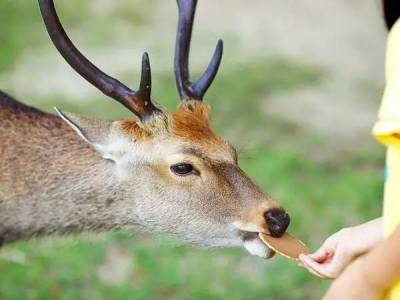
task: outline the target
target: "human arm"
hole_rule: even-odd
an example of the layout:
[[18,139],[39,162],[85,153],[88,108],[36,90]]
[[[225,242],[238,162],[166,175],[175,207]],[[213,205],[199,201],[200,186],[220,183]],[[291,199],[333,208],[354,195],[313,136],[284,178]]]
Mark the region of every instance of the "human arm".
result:
[[356,257],[366,253],[372,249],[376,244],[380,242],[383,238],[382,218],[379,218],[356,226],[343,229],[330,236],[316,252],[308,255],[300,255],[300,264],[313,274],[324,279],[334,279],[340,275],[343,271]]
[[324,300],[343,299],[355,299],[372,300],[379,299],[388,288],[392,285],[394,281],[400,279],[400,226],[398,226],[394,232],[386,239],[381,242],[368,253],[351,264],[338,279],[334,281],[325,296]]

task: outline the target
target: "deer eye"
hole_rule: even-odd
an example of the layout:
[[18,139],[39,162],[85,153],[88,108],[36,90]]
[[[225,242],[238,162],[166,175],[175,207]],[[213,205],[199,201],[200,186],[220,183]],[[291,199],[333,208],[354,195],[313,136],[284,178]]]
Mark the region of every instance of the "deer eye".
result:
[[173,165],[170,167],[171,171],[177,175],[182,176],[183,176],[195,173],[195,170],[191,164],[187,163],[179,163],[174,165]]

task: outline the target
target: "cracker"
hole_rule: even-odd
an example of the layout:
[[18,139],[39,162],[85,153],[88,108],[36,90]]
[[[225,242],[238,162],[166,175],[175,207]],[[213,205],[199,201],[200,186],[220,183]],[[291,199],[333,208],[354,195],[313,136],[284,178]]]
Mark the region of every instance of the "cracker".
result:
[[260,239],[270,248],[274,251],[281,255],[285,257],[293,260],[297,260],[300,254],[308,254],[309,252],[308,247],[302,242],[286,232],[282,237],[277,238],[263,233],[259,233]]

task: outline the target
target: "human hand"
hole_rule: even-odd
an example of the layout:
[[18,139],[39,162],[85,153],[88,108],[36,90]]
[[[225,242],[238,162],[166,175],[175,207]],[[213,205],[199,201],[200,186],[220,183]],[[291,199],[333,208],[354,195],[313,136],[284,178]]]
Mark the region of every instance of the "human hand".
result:
[[353,227],[343,229],[330,236],[315,253],[307,255],[300,255],[300,265],[306,268],[308,271],[317,276],[324,279],[334,279],[338,277],[354,258],[367,252],[383,238],[382,222],[381,218]]

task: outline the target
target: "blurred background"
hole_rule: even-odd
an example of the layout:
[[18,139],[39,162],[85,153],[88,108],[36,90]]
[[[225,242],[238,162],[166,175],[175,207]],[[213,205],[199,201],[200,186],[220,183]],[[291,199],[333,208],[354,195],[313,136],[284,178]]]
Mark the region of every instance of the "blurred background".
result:
[[[191,56],[191,69],[194,77],[202,72],[208,62],[218,38],[224,38],[225,52],[220,71],[206,98],[212,107],[212,123],[217,132],[227,137],[239,150],[241,166],[263,189],[286,208],[292,217],[290,230],[314,249],[330,234],[341,228],[362,222],[381,215],[384,151],[370,135],[383,87],[383,62],[386,31],[383,24],[378,0],[328,1],[300,0],[279,1],[199,0]],[[0,249],[0,299],[320,299],[328,283],[315,278],[292,262],[277,256],[268,262],[251,256],[241,249],[199,249],[181,244],[164,236],[130,232],[117,232],[103,235],[90,235],[23,242]],[[153,75],[153,93],[155,100],[173,110],[178,102],[172,68],[177,10],[174,0],[116,0],[56,1],[60,17],[75,44],[102,69],[135,88],[138,84],[141,53],[146,50],[150,53]],[[105,97],[71,70],[51,44],[41,20],[36,1],[14,0],[0,0],[0,88],[22,101],[49,111],[56,105],[66,111],[77,112],[100,118],[112,119],[130,116],[129,112]]]

